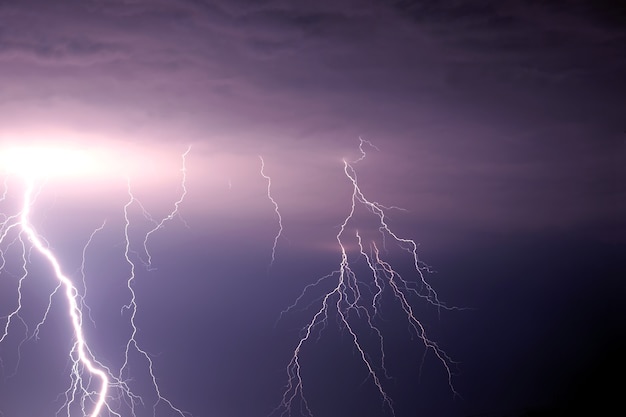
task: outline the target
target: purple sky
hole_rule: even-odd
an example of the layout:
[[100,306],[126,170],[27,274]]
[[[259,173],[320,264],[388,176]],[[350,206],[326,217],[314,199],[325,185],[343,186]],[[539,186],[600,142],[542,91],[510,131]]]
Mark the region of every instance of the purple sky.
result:
[[[267,415],[280,398],[286,365],[306,316],[294,315],[284,326],[271,327],[281,310],[293,302],[304,286],[335,268],[339,259],[334,236],[349,207],[351,187],[343,173],[342,158],[357,159],[360,136],[380,149],[367,148],[367,158],[355,165],[362,188],[374,201],[408,210],[390,212],[390,222],[402,235],[419,241],[425,261],[435,266],[441,299],[483,312],[455,312],[429,324],[451,355],[467,365],[457,378],[463,400],[454,401],[433,363],[422,378],[434,373],[433,387],[417,382],[420,355],[409,367],[396,366],[397,417],[418,415],[467,416],[548,405],[569,393],[553,375],[551,388],[533,389],[559,347],[549,334],[554,327],[567,341],[587,338],[565,313],[582,302],[590,309],[571,317],[594,317],[606,292],[623,302],[624,286],[616,280],[617,256],[626,246],[626,177],[624,16],[615,2],[559,1],[548,5],[537,1],[285,0],[154,0],[0,1],[0,148],[34,140],[53,144],[68,140],[78,146],[106,149],[121,166],[131,169],[137,194],[156,217],[165,216],[179,193],[181,154],[192,145],[187,161],[188,194],[180,212],[191,228],[175,223],[153,242],[162,262],[153,287],[143,283],[145,344],[163,354],[161,377],[183,382],[169,390],[176,403],[198,417],[250,417]],[[118,250],[126,185],[116,164],[111,179],[51,183],[42,192],[36,222],[53,247],[63,251],[70,271],[80,266],[80,249],[92,231],[109,218],[111,253]],[[260,167],[261,154],[286,226],[277,248],[277,264],[266,274],[276,222]],[[22,417],[19,398],[28,386],[19,378],[0,385],[0,411]],[[321,417],[341,416],[369,390],[344,398],[317,398]],[[162,321],[170,317],[202,331],[183,330],[151,323],[151,310]],[[183,359],[201,351],[197,343],[212,347],[207,360],[195,368]],[[582,363],[596,353],[589,340],[571,359]],[[506,372],[506,363],[517,373],[529,361],[536,370],[516,379]],[[577,373],[562,360],[549,375]],[[332,332],[318,349],[330,349],[342,337]],[[408,340],[398,343],[398,357],[402,358],[414,345]],[[172,286],[172,275],[193,294],[187,296]],[[104,295],[92,301],[96,312],[109,302]],[[268,358],[266,366],[251,366],[255,354]],[[517,305],[532,309],[534,296],[540,297],[531,312],[512,311]],[[116,295],[103,284],[93,284],[104,294]],[[245,402],[241,384],[254,391]],[[219,366],[232,361],[232,375]],[[492,362],[481,376],[480,361]],[[497,391],[508,384],[515,395]],[[249,385],[227,381],[250,378]],[[172,307],[159,312],[159,302]],[[193,371],[201,368],[214,378]]]

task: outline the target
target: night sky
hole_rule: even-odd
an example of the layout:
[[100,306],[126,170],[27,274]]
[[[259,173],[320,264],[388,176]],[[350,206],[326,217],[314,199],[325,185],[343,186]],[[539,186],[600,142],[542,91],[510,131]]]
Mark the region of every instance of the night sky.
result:
[[[318,0],[0,0],[0,152],[22,145],[78,147],[102,158],[98,173],[50,179],[41,184],[30,220],[77,286],[86,292],[85,333],[94,356],[117,374],[131,330],[128,313],[130,264],[124,259],[125,229],[137,275],[131,285],[137,296],[136,341],[149,354],[162,396],[192,417],[267,417],[280,404],[288,380],[287,367],[304,329],[320,307],[323,295],[337,285],[336,275],[309,289],[296,307],[281,315],[311,283],[339,268],[342,254],[336,236],[351,208],[352,184],[344,171],[344,159],[353,167],[365,197],[383,206],[389,226],[400,238],[415,240],[424,276],[448,310],[417,296],[409,304],[430,338],[451,358],[453,393],[443,364],[415,334],[388,285],[374,323],[383,335],[387,375],[376,369],[398,417],[606,415],[613,406],[623,410],[626,339],[626,135],[626,15],[620,1]],[[23,283],[21,320],[13,320],[0,344],[0,415],[4,417],[52,417],[60,409],[70,383],[72,335],[62,294],[53,295],[49,314],[36,339],[31,337],[58,282],[40,256],[10,234],[0,240],[0,333],[18,302],[17,287],[24,258],[30,271]],[[305,396],[314,417],[391,417],[349,334],[331,307],[326,328],[317,327],[299,355]],[[380,233],[376,216],[361,204],[347,227],[346,248],[365,295],[372,275],[357,248],[356,231],[406,280],[421,285],[411,254]],[[162,401],[153,412],[156,399],[145,359],[132,351],[126,378],[133,391],[147,400],[135,408],[136,417],[179,417]],[[13,172],[2,172],[0,226],[18,212],[25,185]],[[143,267],[145,234],[154,226],[141,207],[158,221],[171,213],[185,185],[187,192],[178,213],[147,240],[153,269]],[[354,312],[350,315],[373,364],[381,365],[376,336]],[[280,226],[270,195],[278,205],[283,227],[272,263],[272,247]],[[123,417],[132,416],[122,400],[111,398],[111,407]],[[142,206],[134,204],[125,212],[129,187]],[[192,146],[185,159],[185,183],[182,177],[182,155]],[[300,403],[295,401],[291,416],[300,416]],[[107,221],[86,249],[89,237]]]

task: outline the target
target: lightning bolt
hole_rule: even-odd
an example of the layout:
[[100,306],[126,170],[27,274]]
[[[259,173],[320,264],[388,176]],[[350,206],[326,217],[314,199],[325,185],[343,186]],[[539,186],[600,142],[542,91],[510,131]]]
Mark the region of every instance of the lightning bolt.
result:
[[[65,400],[55,415],[94,417],[113,416],[120,417],[125,416],[138,417],[139,405],[145,405],[143,398],[133,393],[127,376],[130,363],[130,353],[134,350],[145,359],[156,398],[152,405],[154,417],[160,404],[166,404],[170,411],[168,415],[174,414],[184,417],[188,415],[163,396],[156,379],[152,359],[137,341],[138,330],[136,322],[138,308],[137,295],[132,285],[137,278],[135,257],[140,259],[151,270],[152,258],[148,249],[148,243],[153,234],[164,227],[166,223],[180,215],[179,208],[186,195],[186,158],[192,148],[188,148],[182,156],[182,193],[169,214],[159,221],[154,220],[132,193],[129,179],[127,183],[128,201],[123,207],[125,247],[124,258],[130,269],[127,285],[131,300],[122,307],[122,313],[129,313],[130,335],[125,347],[123,364],[117,373],[104,364],[104,360],[96,358],[85,335],[85,311],[92,322],[89,308],[85,302],[87,292],[86,267],[86,253],[96,234],[105,229],[106,221],[91,234],[82,252],[81,275],[82,291],[72,279],[63,272],[62,266],[44,238],[38,234],[31,220],[31,215],[38,193],[45,184],[37,176],[23,175],[19,178],[25,182],[23,194],[17,213],[9,215],[0,212],[0,274],[15,275],[6,269],[8,252],[17,246],[21,253],[21,272],[17,278],[17,294],[15,307],[3,318],[4,322],[0,336],[0,345],[7,339],[12,329],[20,322],[25,331],[25,336],[17,348],[18,361],[15,372],[19,364],[21,346],[27,340],[38,339],[40,330],[45,323],[51,309],[56,294],[61,292],[66,308],[66,313],[73,335],[73,343],[68,355],[70,360],[70,385],[61,396]],[[33,251],[46,260],[58,285],[48,296],[48,304],[41,319],[32,333],[27,323],[20,315],[23,307],[23,285],[31,276],[28,265]],[[131,222],[129,211],[133,204],[138,205],[145,217],[154,225],[144,236],[142,240],[145,257],[143,261],[132,249],[129,229]],[[0,203],[6,203],[11,195],[8,179],[4,177]]]
[[[387,212],[396,207],[387,207],[366,197],[359,185],[354,165],[366,158],[365,146],[379,150],[368,141],[360,138],[359,157],[351,162],[343,158],[343,171],[352,188],[350,207],[335,238],[341,256],[338,269],[307,285],[295,302],[281,313],[281,317],[298,306],[310,292],[328,280],[335,280],[332,288],[317,299],[320,304],[310,320],[304,327],[287,367],[287,383],[280,402],[270,415],[290,416],[301,415],[312,417],[313,411],[305,395],[302,350],[305,345],[320,337],[322,332],[329,324],[330,317],[335,316],[340,327],[347,332],[357,355],[381,398],[384,407],[391,415],[395,415],[393,402],[385,387],[384,380],[389,378],[385,361],[385,342],[382,328],[376,323],[380,313],[383,295],[388,291],[401,308],[411,331],[422,341],[426,352],[432,352],[441,364],[447,377],[448,384],[454,396],[459,396],[453,385],[453,360],[427,335],[424,327],[416,315],[414,305],[416,299],[424,300],[438,309],[458,309],[446,305],[440,301],[437,293],[424,277],[431,269],[418,258],[416,241],[396,235],[387,222]],[[361,207],[373,220],[384,249],[386,243],[393,242],[410,255],[415,278],[411,280],[403,278],[383,256],[374,237],[366,246],[362,233],[352,227],[352,223],[356,223],[356,213]],[[364,322],[376,339],[377,353],[368,352],[366,348],[366,336],[359,330]],[[369,275],[369,280],[360,277],[353,266],[359,258],[365,261]],[[358,250],[349,250],[350,235]],[[357,253],[357,260],[351,259],[353,251]]]
[[271,186],[272,184],[271,179],[264,171],[265,167],[265,163],[263,158],[260,155],[259,157],[261,164],[261,175],[267,182],[267,196],[274,208],[274,211],[276,215],[279,228],[274,238],[271,255],[270,269],[273,264],[274,264],[275,260],[277,244],[280,237],[282,235],[283,229],[282,217],[280,213],[278,204],[273,197],[271,191]]
[[[152,269],[152,257],[148,249],[148,242],[153,234],[164,227],[165,223],[170,221],[178,216],[186,227],[189,228],[189,226],[180,215],[179,208],[187,194],[187,190],[186,186],[187,176],[186,159],[191,149],[191,145],[182,156],[182,166],[181,170],[182,174],[181,186],[182,192],[178,200],[174,203],[174,207],[172,211],[160,221],[157,224],[142,206],[142,210],[148,219],[152,220],[155,225],[154,228],[146,233],[143,246],[147,257],[146,266],[148,269]],[[129,195],[134,202],[129,184]],[[127,205],[125,209],[129,206]]]
[[[18,316],[22,306],[22,284],[28,276],[26,257],[26,238],[33,248],[41,254],[49,263],[59,284],[56,289],[63,288],[67,303],[68,312],[75,340],[70,356],[73,362],[72,375],[74,383],[72,393],[76,392],[80,386],[85,396],[89,399],[93,398],[94,405],[90,416],[98,416],[105,405],[108,389],[111,381],[107,372],[95,361],[86,342],[82,326],[83,316],[79,301],[78,291],[71,280],[63,272],[57,259],[44,242],[38,235],[30,222],[31,207],[34,203],[33,198],[35,187],[35,181],[27,178],[22,208],[19,215],[8,217],[2,226],[4,232],[0,238],[0,242],[4,241],[11,229],[19,228],[17,239],[21,242],[23,250],[23,275],[19,278],[17,308],[10,313],[7,319],[3,335],[0,339],[0,343],[6,338],[13,318]],[[91,379],[95,378],[99,383],[95,393],[88,391],[82,381],[82,369],[90,376],[90,381],[85,385],[92,386]]]

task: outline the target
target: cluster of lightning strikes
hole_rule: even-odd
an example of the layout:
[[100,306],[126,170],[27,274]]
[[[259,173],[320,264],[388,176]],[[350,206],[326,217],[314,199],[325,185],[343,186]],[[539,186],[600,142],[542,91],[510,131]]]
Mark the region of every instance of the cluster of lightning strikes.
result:
[[[427,336],[424,326],[416,316],[413,305],[415,298],[425,300],[436,308],[454,310],[458,308],[447,306],[439,300],[437,293],[425,279],[425,273],[431,269],[418,258],[416,241],[398,236],[389,226],[386,214],[388,210],[399,208],[384,206],[367,198],[359,186],[354,165],[366,158],[365,145],[378,150],[371,142],[360,138],[360,157],[353,161],[343,160],[344,173],[352,188],[351,203],[348,213],[340,225],[336,240],[341,259],[338,269],[307,286],[293,304],[282,312],[281,316],[300,305],[307,294],[328,280],[335,280],[330,289],[318,297],[319,307],[304,327],[287,368],[287,383],[281,401],[272,414],[282,416],[313,416],[313,410],[305,398],[302,358],[302,350],[305,344],[315,342],[329,323],[331,316],[336,317],[339,326],[346,331],[365,370],[381,397],[383,409],[395,416],[392,399],[385,388],[384,380],[389,379],[385,361],[385,352],[383,330],[376,322],[384,292],[389,290],[402,310],[410,329],[423,342],[425,354],[430,351],[440,361],[447,376],[448,384],[454,396],[458,395],[452,383],[454,361],[436,343]],[[411,281],[402,277],[383,256],[389,243],[396,244],[409,255],[417,279]],[[356,210],[361,207],[372,216],[378,232],[380,244],[374,238],[367,244],[357,228],[351,227],[351,223],[356,222]],[[353,265],[358,262],[350,258],[349,235],[356,244],[358,257],[367,265],[369,282],[359,278]],[[368,339],[362,332],[362,324],[366,325],[370,333],[376,336],[377,353],[369,352],[371,344],[361,339]]]
[[[138,308],[134,284],[136,277],[136,263],[140,262],[150,269],[151,257],[148,247],[148,240],[169,221],[179,216],[179,207],[186,194],[186,158],[191,148],[182,155],[182,193],[169,214],[161,220],[154,219],[134,196],[128,179],[128,200],[123,207],[124,227],[124,259],[130,271],[127,280],[129,302],[120,311],[129,317],[130,333],[124,349],[123,365],[116,371],[95,356],[85,335],[84,323],[90,311],[85,302],[86,291],[85,278],[85,260],[86,252],[95,235],[104,229],[106,221],[93,232],[84,248],[81,268],[82,286],[64,273],[59,261],[43,237],[39,235],[31,220],[31,214],[38,195],[46,181],[39,175],[21,174],[19,180],[24,186],[20,189],[21,203],[15,214],[0,214],[0,275],[16,275],[6,270],[7,260],[5,254],[16,244],[21,250],[21,271],[17,280],[17,301],[14,309],[3,317],[4,322],[0,334],[0,345],[9,335],[10,331],[19,326],[23,327],[25,335],[18,347],[18,362],[15,373],[19,364],[20,349],[27,340],[37,338],[49,315],[56,293],[62,294],[73,335],[73,343],[69,353],[70,367],[69,386],[60,397],[62,403],[56,412],[56,416],[75,417],[79,416],[98,417],[110,416],[125,417],[137,417],[141,408],[150,407],[143,398],[133,393],[129,370],[132,355],[137,354],[144,358],[154,391],[154,400],[151,406],[156,417],[158,407],[169,407],[169,414],[183,417],[187,415],[161,394],[153,369],[153,360],[137,341],[136,317]],[[48,298],[48,305],[38,324],[31,330],[25,319],[20,314],[23,308],[23,283],[30,278],[29,265],[34,252],[38,252],[48,263],[58,284]],[[143,254],[131,249],[131,238],[129,232],[131,221],[129,211],[133,205],[138,206],[145,217],[153,225],[142,240]],[[7,202],[12,194],[7,176],[4,181],[0,203]]]
[[[107,226],[106,221],[92,233],[83,249],[81,270],[82,282],[78,283],[68,277],[44,237],[40,236],[31,221],[31,213],[45,181],[24,174],[22,179],[24,184],[20,189],[21,203],[15,214],[0,214],[0,274],[16,275],[5,270],[7,262],[5,255],[10,248],[17,246],[21,252],[20,269],[16,282],[17,300],[13,309],[0,322],[0,346],[15,327],[22,326],[25,335],[18,347],[18,360],[22,344],[30,339],[36,339],[49,314],[56,294],[62,294],[73,336],[73,343],[69,353],[70,365],[69,387],[61,395],[62,403],[55,415],[70,417],[102,417],[107,416],[138,417],[140,409],[151,406],[154,417],[159,406],[169,408],[168,415],[188,416],[161,393],[154,371],[151,356],[138,344],[136,319],[138,307],[134,284],[138,262],[148,270],[152,270],[152,257],[148,248],[151,237],[172,220],[180,217],[179,208],[186,195],[186,161],[190,148],[182,155],[181,194],[170,213],[160,220],[154,219],[133,193],[129,179],[127,187],[128,199],[122,210],[124,222],[124,258],[129,270],[127,281],[129,300],[120,310],[128,317],[130,332],[125,345],[123,364],[116,370],[106,365],[104,360],[95,356],[85,335],[84,322],[91,312],[85,302],[86,292],[85,264],[86,252],[94,237]],[[307,286],[293,304],[282,312],[281,316],[299,306],[308,294],[330,280],[333,284],[317,298],[319,306],[303,329],[287,367],[287,384],[279,405],[271,414],[283,416],[312,416],[313,412],[305,397],[302,361],[302,349],[306,344],[315,342],[332,317],[348,335],[369,378],[379,392],[383,407],[393,415],[394,411],[392,400],[385,387],[385,380],[389,378],[385,363],[385,342],[382,328],[376,323],[384,294],[390,293],[401,309],[412,332],[419,337],[427,352],[432,352],[442,365],[452,392],[457,395],[452,382],[452,360],[427,334],[414,309],[415,299],[425,300],[436,308],[453,309],[440,301],[436,292],[424,277],[429,268],[418,257],[416,243],[395,233],[389,226],[386,213],[391,209],[367,198],[359,186],[354,165],[366,158],[365,146],[377,149],[369,142],[360,138],[360,157],[353,161],[343,160],[343,170],[352,190],[348,213],[341,223],[335,240],[341,257],[338,269]],[[56,280],[56,287],[48,298],[48,305],[40,320],[32,330],[22,316],[23,283],[30,278],[29,265],[33,251],[47,261]],[[138,355],[144,359],[154,392],[152,405],[133,392],[129,371],[131,356]],[[411,257],[415,279],[407,280],[383,257],[390,242],[397,245]],[[141,241],[141,251],[132,250],[130,207],[137,207],[152,225]],[[271,252],[271,265],[275,262],[277,245],[283,231],[283,225],[279,207],[271,192],[272,180],[265,172],[265,161],[260,157],[261,175],[267,182],[267,197],[273,206],[278,225]],[[374,219],[379,239],[365,238],[355,226],[357,209],[363,209]],[[369,352],[370,342],[366,342],[361,330],[363,324],[376,336],[376,352]],[[13,191],[5,177],[0,204],[8,200]],[[354,254],[366,268],[368,278],[364,279],[355,270]],[[355,250],[350,249],[349,242],[356,242]]]

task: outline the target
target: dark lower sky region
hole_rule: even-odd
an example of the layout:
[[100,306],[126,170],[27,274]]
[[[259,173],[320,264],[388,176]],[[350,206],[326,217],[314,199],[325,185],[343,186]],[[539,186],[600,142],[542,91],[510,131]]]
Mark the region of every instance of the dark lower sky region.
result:
[[[625,372],[626,230],[626,15],[619,1],[321,0],[0,0],[0,417],[387,417],[504,417],[621,414]],[[44,252],[47,247],[67,280],[59,279]]]

